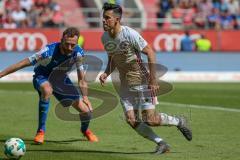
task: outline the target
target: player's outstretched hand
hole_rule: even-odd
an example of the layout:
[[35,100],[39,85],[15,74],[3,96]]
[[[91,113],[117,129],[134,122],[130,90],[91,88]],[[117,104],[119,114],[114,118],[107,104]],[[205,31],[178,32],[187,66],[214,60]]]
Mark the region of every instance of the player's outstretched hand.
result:
[[100,75],[99,79],[102,86],[103,86],[107,78],[108,77],[106,73],[104,73]]

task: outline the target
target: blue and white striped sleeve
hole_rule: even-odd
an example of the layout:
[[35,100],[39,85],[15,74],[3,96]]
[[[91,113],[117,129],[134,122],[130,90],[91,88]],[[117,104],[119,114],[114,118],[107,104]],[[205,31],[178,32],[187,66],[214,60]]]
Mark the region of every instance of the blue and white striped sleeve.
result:
[[82,48],[78,47],[77,49],[77,53],[76,58],[77,59],[76,66],[78,70],[83,71],[84,69],[83,58],[84,60],[84,52]]
[[43,48],[38,52],[29,57],[28,58],[31,64],[34,65],[40,61],[41,60],[47,57],[48,55],[49,48],[47,46]]

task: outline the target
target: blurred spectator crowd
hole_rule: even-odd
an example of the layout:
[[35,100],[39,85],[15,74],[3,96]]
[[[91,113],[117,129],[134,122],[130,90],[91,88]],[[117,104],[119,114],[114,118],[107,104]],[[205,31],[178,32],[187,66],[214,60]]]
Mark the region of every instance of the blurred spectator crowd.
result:
[[[157,14],[157,18],[164,18],[181,19],[182,23],[175,23],[174,21],[170,24],[178,28],[184,27],[190,29],[194,28],[205,29],[240,29],[240,9],[239,4],[240,4],[239,0],[159,0],[158,4],[159,10]],[[166,23],[158,23],[159,28],[166,26]]]
[[[158,0],[158,7],[157,18],[162,19],[157,23],[159,28],[186,29],[240,29],[240,0]],[[61,11],[61,9],[56,0],[0,0],[0,28],[12,29],[17,28],[25,28],[64,27],[64,15]]]
[[0,28],[10,29],[19,28],[32,28],[53,27],[60,27],[64,26],[63,15],[60,11],[60,6],[53,0],[0,0]]

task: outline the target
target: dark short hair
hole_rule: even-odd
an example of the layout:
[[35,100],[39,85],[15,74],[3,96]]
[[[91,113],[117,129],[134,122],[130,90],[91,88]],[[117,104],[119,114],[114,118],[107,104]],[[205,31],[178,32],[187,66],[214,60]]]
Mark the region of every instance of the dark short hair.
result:
[[113,10],[114,14],[118,15],[120,18],[121,20],[122,14],[122,7],[120,5],[108,3],[104,3],[104,4],[102,8],[104,11]]
[[63,34],[63,38],[66,34],[67,36],[68,37],[72,37],[77,36],[78,38],[80,34],[77,28],[73,27],[71,27],[67,28],[66,30],[64,30]]

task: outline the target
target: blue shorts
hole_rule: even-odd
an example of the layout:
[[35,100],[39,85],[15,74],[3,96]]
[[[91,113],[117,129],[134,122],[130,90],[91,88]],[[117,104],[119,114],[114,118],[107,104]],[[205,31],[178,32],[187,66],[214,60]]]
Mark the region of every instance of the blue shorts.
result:
[[35,76],[34,74],[33,80],[33,84],[34,88],[38,91],[40,97],[41,95],[40,88],[41,84],[45,82],[49,82],[52,86],[53,90],[53,94],[60,103],[61,103],[67,100],[68,101],[73,101],[81,99],[81,95],[78,90],[77,88],[72,82],[68,76],[67,75],[64,79],[64,81],[58,81],[57,77],[55,82],[50,82],[47,76],[39,75]]

